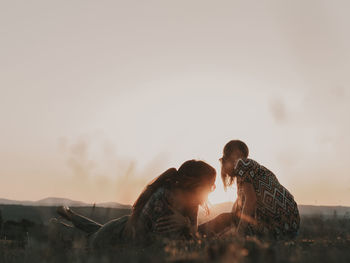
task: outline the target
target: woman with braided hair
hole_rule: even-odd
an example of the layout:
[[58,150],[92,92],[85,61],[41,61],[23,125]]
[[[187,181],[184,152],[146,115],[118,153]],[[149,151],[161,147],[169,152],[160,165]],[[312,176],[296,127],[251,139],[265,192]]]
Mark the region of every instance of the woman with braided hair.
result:
[[[198,209],[200,205],[207,209],[206,202],[209,193],[215,189],[215,183],[216,173],[215,169],[203,161],[189,160],[182,164],[179,169],[171,168],[167,170],[150,183],[146,187],[135,202],[133,206],[131,215],[112,220],[103,225],[97,223],[90,219],[78,214],[67,207],[60,207],[57,211],[61,216],[72,223],[75,227],[71,227],[72,233],[78,229],[84,232],[88,238],[89,246],[93,248],[105,248],[117,246],[121,244],[129,243],[148,244],[159,238],[186,239],[193,237],[197,231],[197,221]],[[160,218],[165,219],[170,216],[181,220],[177,220],[169,227],[165,226],[158,222]],[[59,227],[68,228],[56,219],[50,221],[51,227],[59,231]],[[57,236],[55,231],[51,231],[51,239],[55,240]]]

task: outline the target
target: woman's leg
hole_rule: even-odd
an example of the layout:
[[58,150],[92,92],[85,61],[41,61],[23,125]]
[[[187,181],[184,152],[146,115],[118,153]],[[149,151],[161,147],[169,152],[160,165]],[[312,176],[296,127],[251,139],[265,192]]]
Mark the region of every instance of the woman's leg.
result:
[[[120,218],[112,220],[103,225],[99,230],[90,236],[89,241],[90,247],[99,249],[104,248],[110,248],[114,246],[120,246],[127,243],[132,240],[125,234],[125,229],[127,222],[130,217],[131,216],[127,215]],[[142,240],[142,236],[138,236],[138,240]]]
[[94,221],[71,210],[71,221],[75,227],[89,234],[91,234],[99,230],[100,229],[102,225]]
[[57,213],[67,220],[72,222],[75,227],[89,234],[91,234],[95,232],[100,229],[102,225],[90,219],[75,212],[68,207],[64,206],[57,208]]

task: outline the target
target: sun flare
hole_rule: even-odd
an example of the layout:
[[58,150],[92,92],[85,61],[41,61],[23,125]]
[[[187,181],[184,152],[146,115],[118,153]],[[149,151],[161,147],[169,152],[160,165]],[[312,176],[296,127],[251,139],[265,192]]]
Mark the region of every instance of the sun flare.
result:
[[228,188],[227,191],[225,191],[222,183],[219,178],[217,178],[216,183],[216,187],[215,191],[209,194],[208,200],[211,204],[215,204],[227,202],[233,202],[236,200],[237,196],[236,191],[236,187],[234,186]]

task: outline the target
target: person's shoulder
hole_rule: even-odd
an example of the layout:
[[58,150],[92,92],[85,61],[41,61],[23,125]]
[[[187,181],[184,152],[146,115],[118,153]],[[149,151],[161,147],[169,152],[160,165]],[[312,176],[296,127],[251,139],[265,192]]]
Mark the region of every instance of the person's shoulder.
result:
[[144,207],[143,210],[146,210],[153,206],[163,199],[164,199],[165,191],[166,190],[162,187],[160,187],[157,189],[151,194]]
[[238,160],[236,164],[235,169],[244,168],[250,168],[254,166],[259,165],[259,163],[252,159],[248,158],[242,158]]
[[150,199],[153,201],[159,200],[164,198],[164,197],[168,195],[168,191],[167,189],[163,187],[159,187],[159,188],[155,190],[155,191],[152,195]]
[[253,159],[247,158],[242,159],[244,158],[238,160],[235,167],[234,172],[238,177],[246,177],[246,175],[250,174],[250,171],[255,168],[257,164]]
[[248,158],[246,158],[246,162],[255,164],[259,165],[259,162],[254,159]]
[[174,200],[173,194],[171,190],[165,187],[159,187],[152,195],[150,199],[151,199],[152,204],[155,204],[159,206],[162,204],[162,205],[166,206],[171,203],[173,203],[173,198]]
[[167,207],[167,199],[168,191],[167,189],[163,187],[159,187],[150,197],[148,201],[146,203],[142,210],[144,214],[145,213],[154,216],[155,216],[162,211]]

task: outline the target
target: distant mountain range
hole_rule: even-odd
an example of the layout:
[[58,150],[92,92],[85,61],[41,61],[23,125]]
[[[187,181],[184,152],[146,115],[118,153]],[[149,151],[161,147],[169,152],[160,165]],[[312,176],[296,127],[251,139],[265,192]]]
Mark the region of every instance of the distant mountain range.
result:
[[[65,198],[50,197],[35,201],[19,201],[0,198],[0,204],[5,205],[11,205],[34,206],[59,206],[64,205],[72,207],[93,207],[94,204],[77,201]],[[338,216],[344,216],[346,215],[350,217],[350,207],[342,206],[325,206],[303,205],[299,205],[299,210],[301,215],[310,215],[321,214],[325,216],[332,216],[335,214]],[[228,212],[231,210],[233,203],[231,202],[224,202],[226,203],[215,204],[210,207],[211,212],[209,217],[212,217],[224,212]],[[115,202],[104,202],[102,203],[96,203],[95,207],[111,208],[122,209],[131,209],[131,205],[126,205]],[[206,218],[204,211],[201,211],[200,214]]]
[[[131,213],[131,205],[125,205],[114,202],[96,203],[95,205],[63,198],[50,197],[36,201],[18,201],[0,198],[0,214],[4,221],[10,220],[19,221],[26,219],[39,224],[47,224],[51,218],[58,217],[56,210],[56,206],[65,205],[75,208],[72,209],[78,213],[86,216],[102,224],[108,222],[108,221]],[[299,209],[301,216],[323,215],[326,218],[332,217],[336,215],[339,218],[350,218],[350,207],[336,206],[321,206],[299,205]],[[206,214],[202,207],[199,211],[198,222],[200,224],[207,221],[224,212],[230,212],[233,204],[232,202],[226,202],[209,206],[210,210],[210,214]]]
[[[9,205],[13,205],[34,206],[59,206],[63,205],[73,207],[90,207],[94,206],[94,204],[77,201],[65,198],[49,197],[36,201],[19,201],[0,198],[0,204]],[[130,209],[131,207],[130,205],[126,205],[115,202],[104,202],[102,203],[96,203],[95,205],[96,207],[115,208],[126,209]]]

